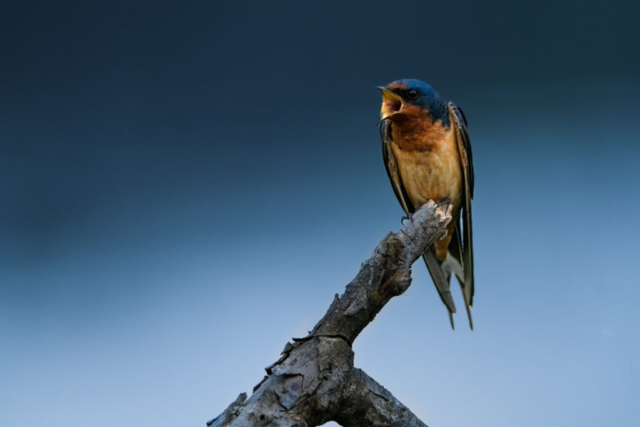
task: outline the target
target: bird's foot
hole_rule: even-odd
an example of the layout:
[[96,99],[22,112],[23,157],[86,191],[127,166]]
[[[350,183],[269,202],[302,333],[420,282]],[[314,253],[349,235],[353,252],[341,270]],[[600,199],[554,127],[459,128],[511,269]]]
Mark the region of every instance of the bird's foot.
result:
[[[446,198],[436,202],[435,203],[437,207],[446,206],[451,204],[451,199],[448,197]],[[444,214],[448,214],[449,207],[447,207],[447,209]]]
[[401,225],[405,226],[405,221],[411,221],[412,223],[412,214],[408,214],[407,216],[403,216],[401,219]]
[[436,202],[435,203],[438,207],[446,205],[451,203],[451,201],[449,197],[446,198]]

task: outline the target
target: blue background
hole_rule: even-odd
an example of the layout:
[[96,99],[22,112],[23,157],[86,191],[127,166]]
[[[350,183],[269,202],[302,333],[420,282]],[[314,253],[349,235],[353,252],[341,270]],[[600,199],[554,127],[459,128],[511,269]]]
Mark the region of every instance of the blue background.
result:
[[469,121],[476,171],[474,219],[476,269],[475,332],[470,332],[461,313],[454,333],[424,266],[416,263],[412,288],[392,301],[355,342],[356,365],[380,382],[430,426],[640,426],[639,240],[640,128],[640,2],[536,2],[535,6],[502,2],[366,2],[274,2],[226,4],[222,2],[23,2],[0,4],[0,426],[201,426],[259,381],[289,339],[310,330],[387,232],[399,229],[401,213],[384,171],[376,122],[381,101],[375,86],[406,77],[422,78],[463,107]]

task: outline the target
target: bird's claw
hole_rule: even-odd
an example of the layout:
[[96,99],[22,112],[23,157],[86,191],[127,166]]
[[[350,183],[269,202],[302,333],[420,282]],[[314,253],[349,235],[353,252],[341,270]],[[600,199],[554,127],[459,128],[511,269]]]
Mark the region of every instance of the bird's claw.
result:
[[440,207],[451,203],[451,201],[449,197],[446,198],[439,201],[435,202],[436,206]]
[[451,201],[449,197],[446,198],[441,200],[435,203],[437,207],[446,206],[447,206],[447,208],[445,212],[445,214],[448,214],[449,208],[450,204],[451,206]]
[[410,221],[412,222],[412,215],[410,214],[406,215],[408,216],[403,216],[401,219],[401,225],[405,226],[405,221],[409,220]]

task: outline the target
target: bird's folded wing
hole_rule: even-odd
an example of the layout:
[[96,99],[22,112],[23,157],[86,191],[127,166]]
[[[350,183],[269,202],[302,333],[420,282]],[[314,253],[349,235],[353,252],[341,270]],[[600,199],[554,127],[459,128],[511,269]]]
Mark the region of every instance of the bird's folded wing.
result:
[[385,121],[383,121],[380,126],[380,130],[383,152],[383,157],[387,173],[393,188],[395,194],[401,206],[406,214],[408,215],[414,212],[415,208],[411,203],[402,184],[396,159],[391,147],[391,132],[390,125]]
[[474,294],[474,273],[471,200],[473,199],[474,189],[474,176],[472,152],[470,141],[467,129],[467,124],[466,119],[461,109],[451,101],[448,106],[450,120],[455,131],[458,145],[458,149],[462,166],[464,178],[464,193],[462,202],[462,230],[460,230],[460,224],[456,224],[456,230],[462,241],[462,257],[463,277],[459,277],[468,311],[469,307],[472,307]]

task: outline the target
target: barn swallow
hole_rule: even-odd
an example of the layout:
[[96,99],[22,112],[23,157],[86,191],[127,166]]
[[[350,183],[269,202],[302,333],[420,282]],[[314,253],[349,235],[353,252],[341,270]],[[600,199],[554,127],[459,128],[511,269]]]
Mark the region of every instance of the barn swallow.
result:
[[384,87],[378,87],[383,97],[381,112],[380,128],[385,166],[395,194],[402,208],[409,217],[421,206],[429,200],[450,202],[452,211],[452,220],[447,227],[447,235],[427,249],[423,255],[428,269],[441,298],[448,310],[452,327],[454,327],[453,318],[456,309],[450,290],[451,275],[455,274],[461,286],[471,329],[473,325],[470,309],[473,303],[474,281],[471,201],[473,197],[474,181],[472,154],[465,116],[461,109],[452,102],[446,103],[430,85],[420,80],[407,79],[395,81]]

